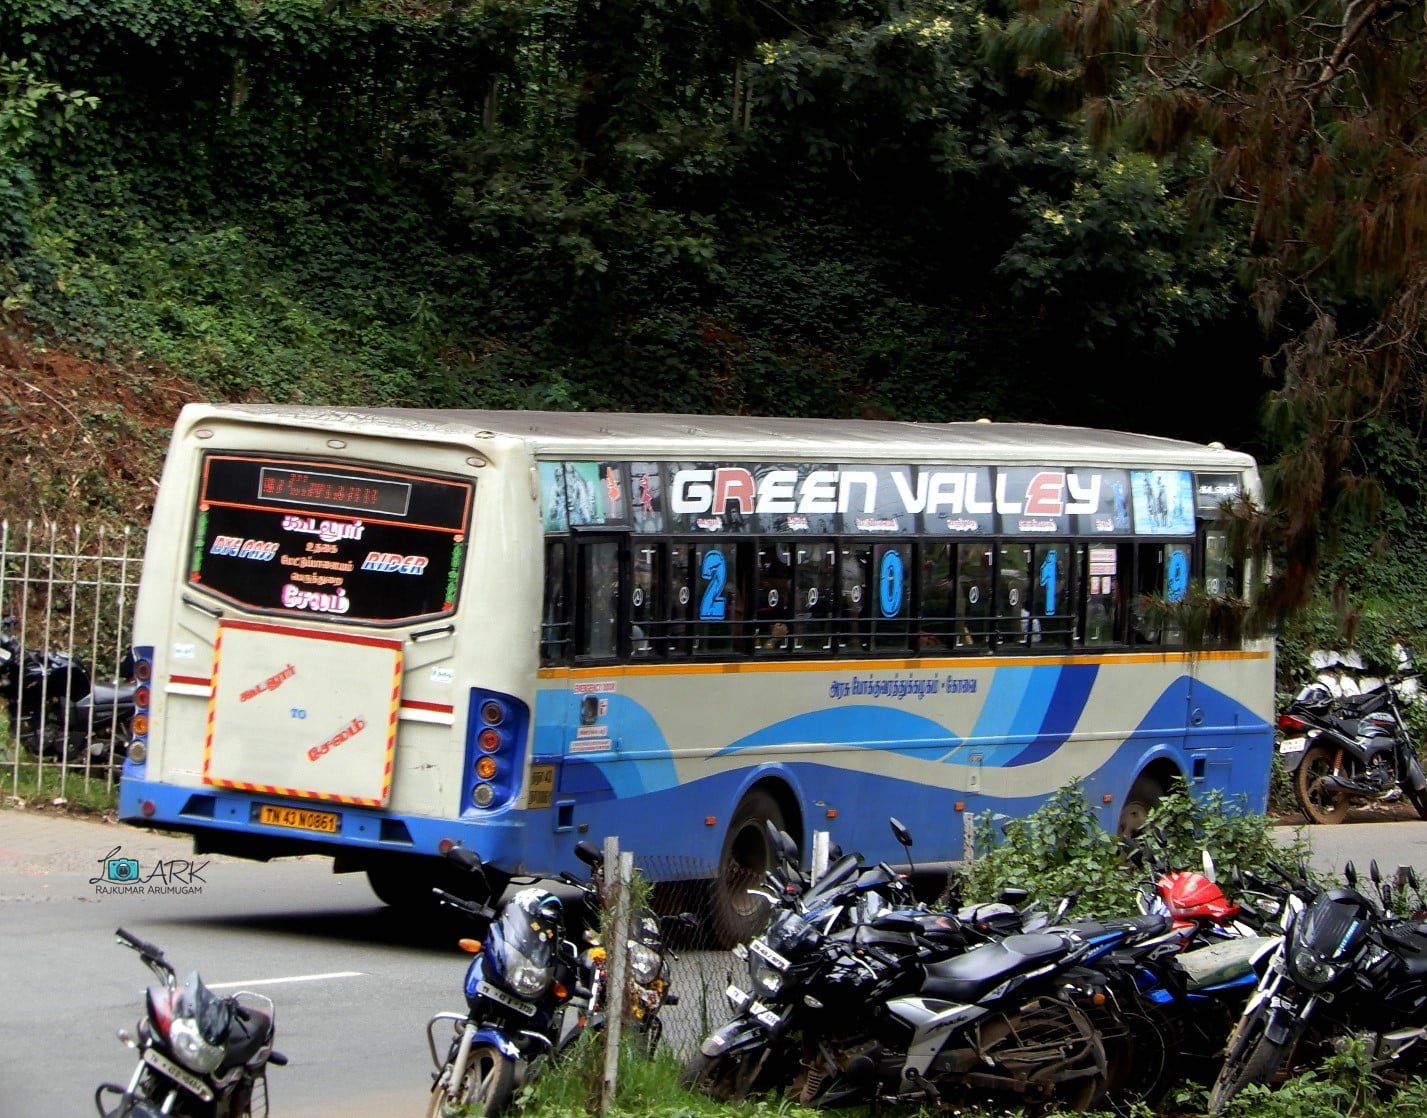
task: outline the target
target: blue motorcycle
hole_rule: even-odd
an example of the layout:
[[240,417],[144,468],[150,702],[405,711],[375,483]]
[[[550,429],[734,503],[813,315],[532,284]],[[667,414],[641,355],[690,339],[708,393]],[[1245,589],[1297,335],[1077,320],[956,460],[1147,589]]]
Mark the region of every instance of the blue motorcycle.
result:
[[[452,1118],[456,1115],[496,1115],[508,1106],[515,1093],[534,1078],[544,1061],[564,1050],[583,1030],[588,992],[578,981],[576,948],[566,937],[563,904],[558,896],[539,887],[534,881],[502,898],[495,907],[435,889],[439,901],[485,924],[486,940],[460,939],[462,949],[474,955],[464,978],[466,1013],[438,1013],[427,1025],[428,1041],[436,1068],[427,1118]],[[482,863],[475,853],[457,846],[446,857],[483,879]],[[437,1030],[443,1022],[453,1026],[443,1059],[439,1052]]]

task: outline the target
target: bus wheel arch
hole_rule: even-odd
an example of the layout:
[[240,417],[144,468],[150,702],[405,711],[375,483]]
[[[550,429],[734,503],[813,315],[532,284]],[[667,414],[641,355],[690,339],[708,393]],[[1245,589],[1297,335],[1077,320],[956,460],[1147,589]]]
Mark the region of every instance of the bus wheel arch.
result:
[[1116,832],[1122,836],[1132,836],[1144,827],[1150,813],[1177,779],[1183,776],[1171,761],[1162,758],[1148,764],[1135,778],[1122,804]]
[[774,854],[767,837],[767,822],[797,837],[801,832],[800,812],[790,791],[782,782],[764,780],[750,787],[730,815],[708,896],[709,920],[716,941],[725,948],[744,942],[762,930],[768,915],[767,902],[748,894],[748,889],[762,887],[764,873],[774,865]]

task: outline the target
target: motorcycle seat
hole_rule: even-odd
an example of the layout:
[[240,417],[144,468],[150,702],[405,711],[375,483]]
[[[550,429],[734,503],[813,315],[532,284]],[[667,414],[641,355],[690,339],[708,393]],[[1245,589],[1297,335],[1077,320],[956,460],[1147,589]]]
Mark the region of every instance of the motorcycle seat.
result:
[[1046,933],[1013,935],[982,946],[948,960],[931,963],[925,969],[925,979],[919,991],[924,996],[959,1002],[972,1002],[1010,977],[1033,970],[1066,953],[1066,941],[1062,936]]
[[257,1009],[235,1004],[233,1015],[224,1044],[225,1055],[219,1070],[224,1070],[245,1064],[272,1040],[274,1028],[271,1016],[267,1013]]
[[137,685],[131,682],[118,685],[96,682],[92,686],[84,701],[88,704],[100,709],[133,704]]

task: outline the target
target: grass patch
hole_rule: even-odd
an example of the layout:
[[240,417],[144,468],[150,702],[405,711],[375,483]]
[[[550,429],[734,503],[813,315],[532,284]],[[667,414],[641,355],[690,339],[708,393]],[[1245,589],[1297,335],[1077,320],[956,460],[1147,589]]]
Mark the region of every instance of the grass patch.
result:
[[22,754],[17,763],[12,746],[0,751],[0,807],[33,810],[61,811],[68,814],[112,817],[117,812],[118,774],[109,780],[102,768],[93,768],[87,777],[83,771],[66,770],[49,760],[41,767],[36,759]]

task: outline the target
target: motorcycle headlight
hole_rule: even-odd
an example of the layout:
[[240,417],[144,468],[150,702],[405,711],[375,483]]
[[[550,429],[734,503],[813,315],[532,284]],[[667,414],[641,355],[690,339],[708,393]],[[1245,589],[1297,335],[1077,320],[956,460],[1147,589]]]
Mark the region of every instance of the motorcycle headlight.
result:
[[513,991],[519,995],[528,999],[534,999],[544,992],[549,982],[549,972],[546,968],[526,962],[513,964],[507,971],[504,977]]
[[755,992],[764,997],[774,997],[781,991],[783,984],[783,975],[768,963],[756,955],[749,955],[749,978]]
[[223,1048],[207,1041],[202,1035],[196,1020],[188,1017],[179,1017],[174,1019],[169,1030],[168,1039],[175,1056],[187,1067],[199,1073],[206,1074],[213,1072],[221,1063],[224,1053]]
[[660,957],[658,953],[646,945],[630,941],[628,959],[633,980],[639,985],[649,985],[658,978],[660,967]]
[[1335,963],[1322,959],[1308,948],[1298,948],[1289,955],[1289,959],[1294,978],[1301,986],[1310,991],[1321,990],[1332,984],[1343,971],[1346,964]]

